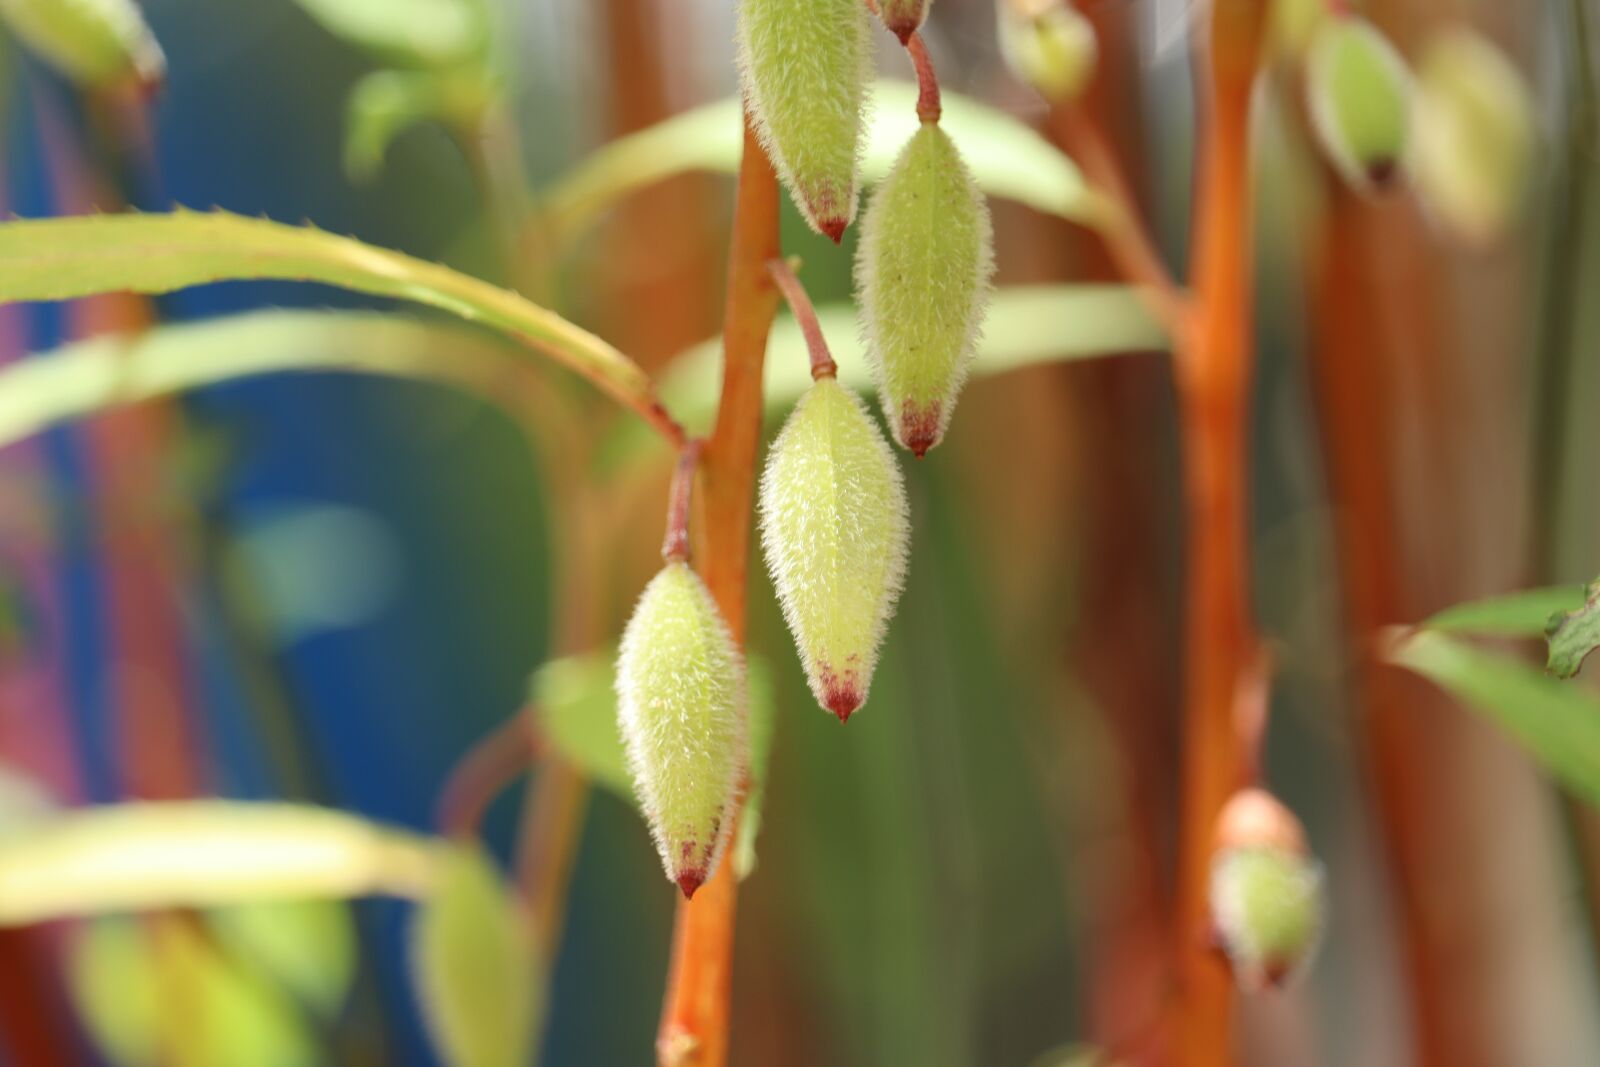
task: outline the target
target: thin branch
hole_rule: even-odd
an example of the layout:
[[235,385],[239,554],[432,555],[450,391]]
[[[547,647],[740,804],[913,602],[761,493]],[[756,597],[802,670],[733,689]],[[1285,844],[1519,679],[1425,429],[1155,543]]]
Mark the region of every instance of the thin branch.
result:
[[912,61],[918,78],[919,90],[917,113],[920,120],[926,124],[937,124],[942,116],[942,102],[938,78],[921,32],[914,32],[906,39],[905,46]]
[[541,752],[542,746],[533,725],[533,711],[523,708],[473,746],[458,763],[448,779],[437,806],[436,822],[442,833],[458,839],[478,834],[483,817],[496,796],[530,768]]
[[832,358],[811,300],[795,273],[795,265],[799,262],[776,258],[767,263],[768,270],[787,302],[796,321],[800,327],[808,348],[813,380],[837,377],[837,365]]
[[687,562],[690,556],[689,524],[694,482],[702,451],[703,439],[696,438],[689,441],[681,451],[671,484],[666,531],[661,552],[663,559],[668,562]]

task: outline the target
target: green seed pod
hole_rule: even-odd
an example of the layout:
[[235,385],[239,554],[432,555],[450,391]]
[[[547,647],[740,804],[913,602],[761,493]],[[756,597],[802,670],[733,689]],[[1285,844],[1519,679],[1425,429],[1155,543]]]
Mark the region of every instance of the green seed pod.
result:
[[926,19],[931,0],[880,0],[879,8],[883,24],[904,43],[908,41],[911,35],[918,30]]
[[813,229],[837,242],[856,214],[858,170],[864,106],[871,73],[870,19],[861,0],[740,0],[738,36],[742,90],[760,138],[804,217]]
[[1247,788],[1230,800],[1219,820],[1210,880],[1210,905],[1218,944],[1228,957],[1240,986],[1250,992],[1282,984],[1308,963],[1320,940],[1324,911],[1322,867],[1308,853],[1301,824],[1289,810],[1263,790]]
[[1334,167],[1351,187],[1365,193],[1388,184],[1405,160],[1411,131],[1412,78],[1406,63],[1385,36],[1370,23],[1356,16],[1326,18],[1317,30],[1307,60],[1307,87],[1311,116],[1318,139]]
[[149,90],[164,81],[166,67],[164,54],[133,0],[0,0],[0,17],[26,46],[77,83],[94,88],[110,88],[129,84]]
[[993,270],[991,222],[985,201],[952,140],[938,125],[924,124],[913,136],[872,199],[865,215],[855,274],[860,297],[863,331],[873,360],[882,403],[896,441],[920,457],[941,441],[973,355],[989,296]]
[[760,520],[764,553],[812,690],[820,704],[844,721],[865,702],[883,635],[903,583],[909,542],[908,506],[902,477],[886,441],[858,397],[830,377],[817,379],[797,405],[773,445],[760,485]]
[[1098,62],[1098,44],[1093,24],[1071,5],[1058,0],[1000,0],[996,6],[999,22],[998,37],[1002,56],[1014,75],[1048,100],[1058,102],[1075,99],[1089,83]]
[[705,583],[685,562],[669,562],[646,588],[622,637],[617,672],[619,722],[640,803],[650,823],[668,876],[689,897],[713,873],[728,839],[735,804],[747,766],[745,669],[740,655]]
[[1474,33],[1460,29],[1448,31],[1427,45],[1418,68],[1414,169],[1421,194],[1433,215],[1457,234],[1474,242],[1487,243],[1506,230],[1523,198],[1535,148],[1534,109],[1522,77],[1498,49]]

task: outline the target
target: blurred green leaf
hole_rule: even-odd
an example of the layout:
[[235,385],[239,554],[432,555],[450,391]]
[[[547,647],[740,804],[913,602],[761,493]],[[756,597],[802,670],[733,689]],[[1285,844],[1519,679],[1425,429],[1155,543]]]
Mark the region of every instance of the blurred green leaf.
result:
[[441,1057],[451,1067],[521,1067],[528,1061],[539,1001],[531,935],[515,899],[508,892],[490,858],[478,847],[459,847],[444,853],[436,886],[419,911],[412,934],[412,948],[420,997],[429,1029]]
[[447,384],[492,402],[504,399],[503,378],[521,352],[469,329],[420,322],[390,313],[266,310],[195,323],[162,326],[133,336],[111,335],[69,345],[0,367],[0,446],[15,443],[58,423],[104,410],[239,378],[272,373],[315,371],[359,372]]
[[1503,729],[1556,778],[1593,803],[1600,803],[1600,697],[1581,687],[1565,685],[1530,664],[1490,653],[1448,636],[1421,629],[1389,636],[1386,658],[1437,683]]
[[[997,291],[988,312],[973,369],[974,376],[994,375],[1043,363],[1116,354],[1167,350],[1169,341],[1134,288],[1118,285],[1054,285],[1005,288]],[[721,340],[714,337],[679,355],[661,382],[661,397],[691,431],[705,431],[714,415],[721,374]],[[787,410],[811,383],[805,340],[793,319],[785,316],[775,324],[768,347],[765,395],[769,415]],[[839,380],[861,392],[873,389],[873,380],[853,305],[836,305],[820,308],[817,315],[839,368]]]
[[[740,100],[733,98],[702,106],[614,141],[595,152],[549,189],[544,198],[545,217],[558,243],[574,238],[619,199],[677,174],[697,170],[734,174],[743,150],[743,121]],[[1098,194],[1087,185],[1074,162],[1028,126],[1005,113],[962,96],[946,92],[942,126],[956,142],[980,186],[992,196],[1015,200],[1045,213],[1091,224],[1105,211]],[[916,128],[916,87],[904,81],[877,81],[873,91],[874,105],[865,140],[862,173],[867,182],[881,181]]]
[[22,925],[64,917],[177,907],[203,907],[246,902],[375,894],[416,897],[428,890],[436,842],[335,811],[298,805],[214,801],[127,804],[77,810],[34,822],[0,838],[0,926]]
[[[533,675],[530,698],[542,737],[566,760],[597,784],[637,807],[632,777],[618,726],[614,681],[614,651],[570,657],[550,662]],[[775,698],[770,672],[764,661],[751,655],[748,660],[751,783],[731,853],[738,877],[745,878],[755,867],[755,841],[759,832],[762,805],[775,723]]]
[[435,66],[460,62],[481,54],[487,40],[482,0],[300,0],[295,2],[328,31],[354,45],[408,64]]
[[1420,624],[1421,628],[1439,632],[1490,636],[1535,638],[1544,636],[1553,615],[1574,610],[1583,603],[1583,591],[1575,585],[1528,590],[1453,606],[1436,614]]
[[354,85],[347,102],[347,123],[344,162],[347,173],[354,181],[371,180],[381,169],[391,141],[412,126],[434,120],[454,129],[474,130],[490,99],[490,86],[482,77],[457,71],[448,72],[384,70],[370,74]]
[[355,978],[358,953],[356,930],[347,904],[330,900],[300,900],[247,903],[211,910],[206,917],[219,942],[236,958],[272,978],[320,1016],[331,1019],[340,1012]]
[[131,0],[7,0],[0,2],[0,17],[23,44],[76,82],[91,88],[112,87],[124,84],[155,86],[165,78],[165,58],[138,5]]
[[65,970],[68,990],[79,1018],[103,1054],[117,1067],[154,1067],[159,1061],[161,1049],[161,1017],[158,982],[153,979],[154,957],[140,922],[124,917],[104,918],[85,923],[74,932],[68,947]]
[[1557,606],[1552,613],[1556,617],[1548,618],[1548,627],[1545,632],[1549,643],[1547,670],[1559,679],[1573,678],[1579,671],[1585,658],[1600,644],[1600,581],[1595,581],[1584,591],[1582,604]]
[[0,223],[0,301],[52,301],[118,291],[161,293],[225,280],[272,279],[318,282],[355,291],[425,304],[491,327],[589,377],[612,395],[636,401],[652,396],[652,384],[642,369],[609,344],[517,294],[442,266],[307,227],[295,227],[218,212],[200,213],[181,210],[170,214],[93,216]]

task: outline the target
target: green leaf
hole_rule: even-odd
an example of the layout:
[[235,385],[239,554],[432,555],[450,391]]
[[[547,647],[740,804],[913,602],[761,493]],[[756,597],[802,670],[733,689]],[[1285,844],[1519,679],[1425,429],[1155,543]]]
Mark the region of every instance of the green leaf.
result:
[[329,1020],[338,1016],[355,978],[358,950],[356,933],[348,905],[333,900],[299,900],[246,903],[212,910],[207,915],[208,926],[233,957],[272,978],[320,1016]]
[[1600,699],[1584,688],[1565,685],[1527,663],[1486,652],[1444,634],[1421,630],[1391,635],[1386,650],[1388,660],[1430,678],[1503,729],[1556,778],[1593,803],[1600,803]]
[[1554,608],[1545,633],[1549,643],[1547,670],[1559,679],[1573,678],[1579,671],[1585,658],[1600,644],[1600,581],[1595,581],[1583,592],[1583,603],[1571,606],[1564,604]]
[[[572,240],[618,200],[687,170],[735,174],[744,145],[741,102],[735,98],[703,106],[607,144],[551,187],[544,198],[545,218],[558,242]],[[941,126],[958,145],[980,187],[991,196],[1014,200],[1046,213],[1085,223],[1098,222],[1106,209],[1100,196],[1087,185],[1075,164],[1034,130],[1005,113],[948,91],[943,97],[944,113]],[[874,85],[872,116],[865,135],[862,175],[867,183],[881,180],[918,126],[915,85],[899,81],[880,81]]]
[[1438,613],[1420,624],[1421,628],[1440,632],[1516,638],[1521,637],[1535,638],[1544,636],[1552,615],[1576,609],[1582,602],[1582,590],[1575,585],[1528,590],[1453,606]]
[[486,43],[486,26],[481,2],[466,0],[297,0],[299,6],[331,33],[356,46],[408,64],[436,66],[460,62],[481,55]]
[[347,102],[347,124],[344,161],[347,174],[356,181],[370,180],[380,171],[391,142],[412,126],[432,120],[459,130],[474,130],[490,100],[490,86],[482,77],[459,72],[384,70],[365,76],[353,87]]
[[478,847],[459,847],[445,853],[436,886],[416,916],[411,946],[425,1019],[441,1058],[451,1067],[519,1067],[528,1062],[539,994],[533,959],[533,941],[525,919],[488,856]]
[[154,87],[164,79],[166,68],[165,57],[136,3],[131,0],[6,0],[0,4],[0,18],[27,47],[77,83],[95,89],[130,84]]
[[97,919],[82,926],[72,936],[66,952],[65,973],[67,988],[79,1019],[105,1057],[117,1067],[153,1067],[159,1062],[161,1051],[161,1011],[158,984],[151,979],[155,963],[146,933],[138,921],[123,917]]
[[[541,736],[565,759],[592,781],[632,805],[638,806],[618,725],[614,681],[615,653],[609,651],[553,660],[533,675],[530,698]],[[755,868],[755,851],[775,723],[775,697],[770,672],[762,659],[748,655],[750,772],[751,782],[732,849],[736,873],[743,879]]]
[[419,896],[429,888],[435,842],[342,813],[308,806],[217,801],[124,804],[73,811],[27,824],[0,838],[0,926],[25,925],[64,917],[179,907],[205,907],[246,902],[369,895]]
[[[983,377],[1063,359],[1092,358],[1112,354],[1166,350],[1170,342],[1134,288],[1117,285],[1055,285],[1005,288],[997,291],[987,314],[972,374]],[[661,384],[662,398],[692,432],[708,428],[715,412],[721,373],[721,339],[709,339],[677,357]],[[806,345],[795,320],[785,316],[775,324],[768,347],[765,393],[768,415],[786,411],[811,383]],[[855,308],[846,304],[820,308],[817,315],[839,368],[839,381],[862,392],[873,388],[871,369],[861,341]]]
[[12,444],[57,424],[108,409],[246,377],[273,373],[319,371],[367,373],[448,385],[468,391],[489,403],[505,403],[504,379],[524,353],[469,329],[415,321],[387,313],[269,310],[189,324],[163,326],[132,336],[107,335],[11,363],[0,369],[0,447]]
[[221,213],[179,211],[171,214],[94,216],[0,223],[0,301],[52,301],[116,291],[160,293],[226,280],[275,279],[315,282],[431,306],[496,329],[574,369],[626,404],[637,404],[654,396],[651,382],[643,370],[609,344],[517,294],[436,264],[321,231]]

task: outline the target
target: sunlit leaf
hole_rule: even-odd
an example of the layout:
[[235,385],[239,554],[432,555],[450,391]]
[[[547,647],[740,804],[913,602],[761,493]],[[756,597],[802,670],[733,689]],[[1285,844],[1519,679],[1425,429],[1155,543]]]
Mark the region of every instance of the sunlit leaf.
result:
[[[1042,363],[1116,354],[1165,350],[1169,342],[1135,289],[1116,285],[1057,285],[999,289],[988,312],[972,373],[976,376],[994,375]],[[685,424],[698,431],[708,428],[717,402],[721,370],[721,340],[711,339],[680,355],[660,384],[663,398]],[[802,333],[791,317],[778,320],[769,341],[765,387],[769,414],[786,410],[810,384],[809,362]],[[836,305],[819,308],[819,319],[839,368],[839,381],[864,392],[872,389],[872,374],[863,348],[854,307]]]
[[296,0],[300,7],[333,34],[358,47],[376,52],[394,60],[429,65],[455,63],[473,56],[484,48],[486,31],[481,0]]
[[651,394],[651,382],[638,366],[606,342],[512,292],[433,263],[317,230],[227,214],[180,211],[171,214],[94,216],[0,223],[0,301],[52,301],[116,291],[159,293],[225,280],[276,279],[315,282],[431,306],[498,330],[588,376],[609,393],[632,402]]
[[31,824],[0,838],[0,925],[21,925],[63,917],[176,907],[202,907],[254,901],[380,895],[416,897],[429,888],[435,842],[335,811],[288,804],[193,801],[129,804],[77,810]]
[[211,910],[206,917],[218,940],[235,958],[271,977],[324,1019],[335,1017],[343,1006],[355,977],[358,949],[353,919],[346,904],[329,899],[246,903]]
[[110,87],[127,84],[153,86],[164,80],[166,66],[164,54],[134,0],[3,0],[0,4],[0,19],[26,46],[76,82],[91,88]]
[[[565,658],[551,662],[536,672],[532,680],[531,699],[541,735],[561,756],[597,784],[635,806],[637,802],[618,725],[614,681],[615,653],[607,652]],[[770,671],[759,657],[748,657],[751,782],[732,851],[736,871],[742,879],[755,867],[755,841],[759,831],[765,784],[775,724],[775,697]]]
[[449,1067],[520,1067],[528,1061],[538,995],[532,940],[523,915],[487,855],[481,849],[461,847],[444,852],[437,884],[416,915],[411,947],[424,1014],[437,1049]]
[[1500,727],[1561,782],[1593,802],[1600,803],[1600,697],[1582,687],[1563,684],[1528,663],[1489,652],[1443,634],[1423,630],[1392,634],[1385,649],[1388,659],[1431,679]]
[[160,1061],[161,1030],[158,982],[151,980],[155,961],[147,933],[140,922],[123,916],[89,921],[75,931],[68,946],[65,971],[67,987],[79,1018],[106,1058],[117,1067],[152,1067]]
[[317,371],[358,372],[448,384],[489,400],[504,396],[502,384],[521,351],[467,328],[425,323],[380,313],[266,310],[189,324],[162,326],[134,336],[106,336],[74,344],[0,367],[0,446],[12,444],[58,423],[112,408],[232,380],[271,373]]
[[[558,240],[575,236],[618,200],[672,176],[689,171],[736,172],[742,150],[743,122],[739,100],[726,99],[679,115],[605,145],[548,190],[544,203],[546,218]],[[980,186],[991,196],[1015,200],[1042,212],[1088,223],[1101,218],[1102,203],[1071,160],[1028,126],[1005,113],[948,91],[943,97],[944,113],[941,124],[960,148]],[[869,183],[882,179],[917,126],[915,85],[898,81],[880,81],[874,86],[872,115],[865,139],[862,176]]]
[[1547,633],[1549,648],[1547,670],[1558,678],[1565,679],[1576,676],[1584,660],[1600,643],[1600,581],[1591,584],[1582,595],[1582,604],[1558,606],[1552,613],[1558,617],[1550,618]]
[[1577,585],[1528,590],[1453,606],[1434,615],[1421,624],[1422,628],[1442,632],[1490,636],[1535,638],[1543,636],[1553,615],[1575,610],[1583,604],[1583,591]]

